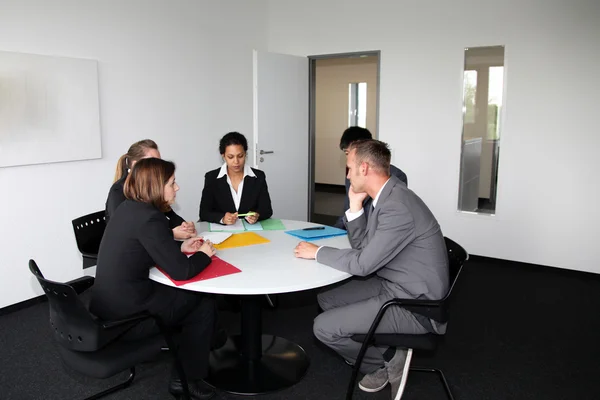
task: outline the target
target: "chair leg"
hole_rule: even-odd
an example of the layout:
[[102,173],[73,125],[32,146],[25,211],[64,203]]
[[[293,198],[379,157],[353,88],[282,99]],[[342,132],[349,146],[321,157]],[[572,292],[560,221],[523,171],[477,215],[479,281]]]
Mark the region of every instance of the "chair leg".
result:
[[443,373],[440,369],[433,368],[411,367],[410,366],[410,371],[419,372],[436,373],[440,379],[444,387],[445,391],[447,395],[450,400],[454,400],[454,398],[444,374]]
[[86,400],[95,400],[108,395],[122,389],[126,388],[131,385],[135,377],[135,368],[133,367],[131,368],[130,369],[130,374],[127,380],[119,384],[101,392],[94,395],[85,399]]
[[266,298],[267,301],[270,307],[274,309],[275,307],[276,309],[276,306],[272,299],[271,298],[268,294],[265,294]]
[[384,314],[388,307],[393,304],[390,302],[386,302],[378,312],[363,342],[355,363],[349,384],[347,390],[346,396],[346,400],[351,400],[352,398],[359,370],[361,364],[367,349],[370,345],[373,339],[375,331],[379,324]]

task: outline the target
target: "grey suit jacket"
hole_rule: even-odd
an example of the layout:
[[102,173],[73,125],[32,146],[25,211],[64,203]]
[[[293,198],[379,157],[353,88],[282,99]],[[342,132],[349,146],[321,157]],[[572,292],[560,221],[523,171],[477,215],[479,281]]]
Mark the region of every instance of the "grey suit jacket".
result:
[[447,253],[443,236],[438,222],[422,200],[395,176],[391,176],[381,193],[376,206],[371,215],[363,215],[349,222],[345,220],[352,249],[338,249],[325,246],[319,249],[317,255],[318,262],[348,273],[359,276],[366,276],[375,273],[384,280],[384,284],[396,297],[403,298],[440,299],[448,292],[449,278]]
[[[408,186],[407,175],[401,170],[394,165],[390,165],[390,174],[397,177],[401,181]],[[346,177],[345,182],[346,195],[344,201],[344,212],[349,209],[349,201],[348,192],[349,194],[350,181]],[[336,222],[334,226],[340,229],[347,230],[344,222],[344,215],[341,215]],[[373,200],[369,196],[363,201],[363,206],[365,209],[370,208]]]

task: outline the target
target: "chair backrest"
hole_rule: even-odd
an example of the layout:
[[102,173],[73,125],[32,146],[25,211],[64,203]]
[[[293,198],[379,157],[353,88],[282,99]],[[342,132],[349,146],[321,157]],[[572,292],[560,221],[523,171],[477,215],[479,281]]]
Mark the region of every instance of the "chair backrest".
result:
[[468,254],[465,249],[451,239],[444,237],[448,256],[449,266],[449,289],[446,295],[442,300],[442,304],[439,317],[434,319],[440,322],[446,322],[448,319],[448,312],[449,300],[454,290],[453,290],[462,270],[465,261],[468,260]]
[[437,301],[431,301],[431,306],[425,307],[418,307],[404,306],[408,310],[439,322],[443,323],[448,321],[448,313],[449,299],[453,292],[454,287],[458,279],[464,263],[468,258],[468,253],[459,245],[450,239],[445,237],[445,241],[449,264],[449,289],[444,298]]
[[102,334],[102,327],[100,323],[87,309],[72,286],[65,283],[52,282],[44,277],[34,260],[29,260],[29,268],[32,273],[37,279],[44,291],[49,301],[50,315],[50,324],[56,340],[64,347],[70,350],[87,352],[96,351],[102,347],[107,341]]
[[444,236],[445,243],[446,245],[449,263],[449,275],[450,289],[448,293],[451,293],[453,287],[462,268],[465,261],[468,260],[468,253],[458,244],[452,240]]
[[88,253],[97,254],[106,225],[105,211],[99,211],[94,213],[83,216],[76,219],[72,220],[73,227],[78,248],[81,253]]

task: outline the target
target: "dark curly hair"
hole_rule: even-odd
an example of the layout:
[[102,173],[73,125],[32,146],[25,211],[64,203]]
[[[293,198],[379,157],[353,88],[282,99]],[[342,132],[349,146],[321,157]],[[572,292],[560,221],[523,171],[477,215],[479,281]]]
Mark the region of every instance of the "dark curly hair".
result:
[[246,153],[248,149],[248,145],[247,140],[244,135],[238,132],[229,132],[221,138],[219,145],[219,151],[221,155],[225,154],[225,150],[227,146],[234,145],[241,145]]

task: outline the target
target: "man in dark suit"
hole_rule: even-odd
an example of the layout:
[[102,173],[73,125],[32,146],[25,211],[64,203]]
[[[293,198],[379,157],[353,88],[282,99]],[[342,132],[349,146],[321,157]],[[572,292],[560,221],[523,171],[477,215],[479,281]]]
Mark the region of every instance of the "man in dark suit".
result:
[[[372,134],[368,129],[357,126],[346,128],[341,138],[339,147],[347,156],[349,146],[354,142],[360,140],[368,140],[372,139]],[[395,176],[406,185],[408,185],[407,175],[401,170],[395,166],[390,164],[390,171],[391,175]],[[344,206],[343,210],[347,210],[349,207],[349,199],[348,195],[350,184],[350,180],[346,177],[345,181],[346,195],[344,202]],[[334,226],[341,229],[346,229],[343,219],[344,215],[341,215]],[[369,209],[372,202],[371,198],[367,197],[363,205],[364,209]]]
[[[382,305],[393,298],[426,299],[440,299],[447,293],[449,282],[448,262],[444,239],[439,224],[423,201],[395,176],[390,176],[389,169],[391,154],[386,144],[375,140],[355,141],[349,148],[347,160],[348,173],[351,183],[349,194],[350,205],[344,217],[351,245],[351,249],[339,249],[302,242],[294,250],[296,257],[314,259],[323,264],[359,277],[321,293],[318,297],[319,306],[325,311],[315,319],[313,331],[318,339],[339,353],[348,363],[354,363],[362,345],[350,339],[354,333],[367,333],[375,316]],[[413,350],[397,348],[392,359],[386,363],[381,350],[371,346],[365,354],[361,369],[365,375],[358,386],[366,392],[377,392],[391,382],[393,398],[401,398]],[[445,325],[401,308],[392,308],[384,315],[376,333],[403,333],[408,334],[445,333]],[[363,203],[367,196],[374,199],[369,209],[363,209]]]

